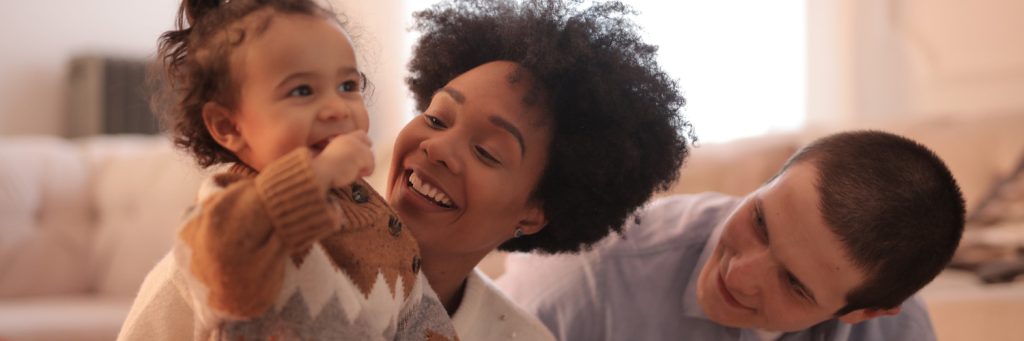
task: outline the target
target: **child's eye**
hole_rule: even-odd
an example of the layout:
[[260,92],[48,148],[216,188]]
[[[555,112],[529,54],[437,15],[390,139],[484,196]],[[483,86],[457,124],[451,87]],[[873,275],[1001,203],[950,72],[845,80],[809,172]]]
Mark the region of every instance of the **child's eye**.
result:
[[435,116],[424,114],[423,116],[427,123],[431,128],[438,129],[442,129],[447,128],[446,124],[441,120]]
[[306,85],[300,85],[289,92],[288,96],[293,97],[304,97],[313,95],[313,90],[310,86]]
[[339,91],[344,92],[350,92],[359,91],[359,85],[357,81],[351,80],[350,81],[346,81],[344,82],[338,87]]

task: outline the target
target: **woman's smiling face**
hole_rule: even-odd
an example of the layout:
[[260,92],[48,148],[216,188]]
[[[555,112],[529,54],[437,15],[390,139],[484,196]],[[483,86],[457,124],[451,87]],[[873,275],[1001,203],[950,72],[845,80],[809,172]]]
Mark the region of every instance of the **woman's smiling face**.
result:
[[395,144],[393,161],[390,169],[388,195],[389,201],[417,239],[425,255],[442,253],[454,256],[482,256],[513,236],[515,230],[521,227],[526,234],[534,233],[544,226],[544,216],[539,202],[529,200],[545,167],[552,134],[541,106],[528,104],[526,100],[532,83],[531,76],[514,62],[496,61],[481,65],[462,74],[437,91],[425,112],[412,120],[400,133]]

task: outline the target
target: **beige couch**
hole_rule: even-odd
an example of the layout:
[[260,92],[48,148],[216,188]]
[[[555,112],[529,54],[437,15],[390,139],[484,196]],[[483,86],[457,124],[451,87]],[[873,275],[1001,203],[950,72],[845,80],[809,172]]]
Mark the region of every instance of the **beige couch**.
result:
[[[173,150],[163,137],[131,136],[112,136],[73,140],[41,136],[0,137],[0,340],[113,340],[145,272],[169,249],[181,214],[192,201],[201,175],[187,157]],[[974,119],[938,120],[874,127],[907,135],[928,145],[947,161],[964,190],[972,208],[994,183],[1014,166],[1024,150],[1024,114],[988,116]],[[1024,283],[983,287],[969,274],[947,271],[923,292],[942,340],[1020,340],[1024,334],[1024,324],[1017,323],[1024,314]],[[823,129],[809,129],[800,133],[777,134],[722,144],[705,144],[695,150],[672,193],[690,193],[710,190],[742,195],[765,181],[798,146],[830,131]],[[502,272],[502,256],[494,253],[480,266],[495,277]],[[377,184],[383,175],[375,174]]]
[[113,340],[145,274],[169,248],[179,219],[193,200],[200,175],[184,156],[174,152],[164,138],[145,136],[103,137],[72,141],[46,136],[0,137],[0,340]]

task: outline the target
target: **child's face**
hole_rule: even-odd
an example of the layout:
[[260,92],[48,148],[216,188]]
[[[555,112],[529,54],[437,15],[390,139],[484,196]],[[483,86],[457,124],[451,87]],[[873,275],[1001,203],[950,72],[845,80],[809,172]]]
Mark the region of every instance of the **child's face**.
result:
[[818,208],[819,196],[815,183],[817,176],[817,169],[807,161],[793,165],[778,178],[747,197],[727,220],[717,245],[701,272],[697,288],[698,301],[707,316],[715,322],[734,327],[789,331],[801,330],[828,319],[846,303],[845,295],[864,281],[865,274],[849,260],[839,239],[827,226]]
[[390,202],[407,224],[419,243],[424,255],[444,253],[448,256],[475,261],[512,237],[516,228],[521,226],[526,234],[538,231],[543,225],[543,214],[539,206],[529,201],[531,192],[536,187],[546,162],[551,132],[541,119],[545,113],[536,106],[526,105],[523,100],[532,81],[524,70],[518,81],[510,83],[509,76],[519,66],[511,62],[492,62],[477,67],[457,77],[437,92],[425,112],[412,120],[400,133],[395,144],[388,191]]
[[232,55],[231,73],[240,84],[240,96],[233,120],[244,145],[240,150],[233,150],[242,161],[257,170],[296,148],[305,147],[320,151],[332,137],[357,130],[367,131],[369,123],[362,95],[363,80],[357,66],[354,50],[345,32],[335,21],[320,16],[300,15],[275,15],[270,21],[266,31],[249,41]]

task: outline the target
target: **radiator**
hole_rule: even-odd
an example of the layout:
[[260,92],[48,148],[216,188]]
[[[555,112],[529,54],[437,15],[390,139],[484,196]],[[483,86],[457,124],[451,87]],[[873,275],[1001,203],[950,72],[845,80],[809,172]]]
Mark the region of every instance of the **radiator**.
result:
[[158,134],[159,126],[149,107],[145,84],[147,68],[146,60],[95,56],[73,57],[69,67],[66,115],[66,136],[75,137],[103,134]]

